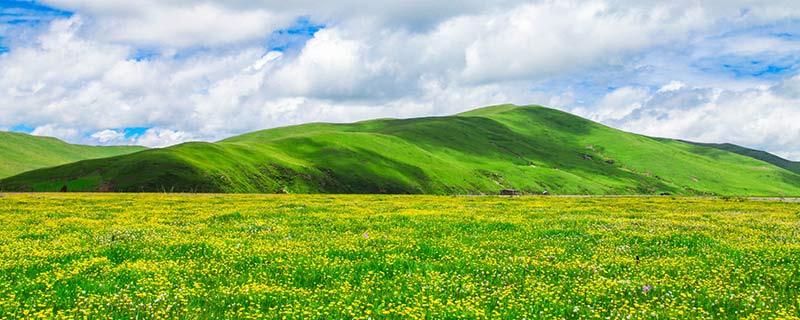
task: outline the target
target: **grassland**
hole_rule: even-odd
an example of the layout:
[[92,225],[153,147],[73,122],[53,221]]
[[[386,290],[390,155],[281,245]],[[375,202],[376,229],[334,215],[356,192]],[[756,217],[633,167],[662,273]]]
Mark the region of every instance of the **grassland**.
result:
[[688,142],[688,143],[704,147],[710,147],[735,153],[763,161],[796,173],[800,174],[800,162],[791,161],[769,153],[764,151],[751,149],[727,143],[718,144],[710,143],[704,143]]
[[0,131],[0,179],[32,170],[66,164],[82,160],[109,157],[145,150],[147,148],[135,146],[90,146],[70,144],[52,137],[42,137],[19,133]]
[[694,145],[680,141],[657,139],[624,132],[563,112],[543,107],[503,105],[479,109],[453,116],[409,119],[381,119],[348,124],[308,124],[254,132],[213,143],[192,143],[116,157],[84,161],[30,172],[0,180],[0,191],[58,191],[63,185],[74,191],[157,191],[252,193],[294,193],[495,194],[501,189],[517,189],[525,193],[540,194],[546,190],[553,194],[648,194],[778,196],[800,196],[800,175],[758,159],[711,147]]
[[0,197],[0,319],[25,318],[315,318],[680,318],[800,318],[800,206],[796,203],[744,201],[740,199],[658,198],[601,198],[392,196],[99,194],[5,194]]

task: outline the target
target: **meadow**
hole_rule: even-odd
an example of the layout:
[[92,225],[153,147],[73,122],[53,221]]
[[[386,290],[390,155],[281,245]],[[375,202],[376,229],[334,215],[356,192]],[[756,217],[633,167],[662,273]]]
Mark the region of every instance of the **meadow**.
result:
[[554,318],[659,318],[800,318],[800,203],[723,199],[655,197],[494,197],[309,195],[65,194],[0,194],[0,319],[33,318],[113,319],[118,318],[223,318],[246,319],[279,318],[465,318]]

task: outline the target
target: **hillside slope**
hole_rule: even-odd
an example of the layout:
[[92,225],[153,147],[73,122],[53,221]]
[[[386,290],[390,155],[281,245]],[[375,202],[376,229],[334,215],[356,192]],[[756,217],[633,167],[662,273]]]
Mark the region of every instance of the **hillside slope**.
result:
[[743,147],[728,143],[717,144],[713,143],[701,143],[686,141],[685,142],[703,147],[710,147],[735,153],[757,159],[766,162],[793,172],[799,174],[800,174],[800,162],[791,161],[767,152]]
[[82,160],[122,155],[144,150],[147,148],[136,146],[111,146],[107,147],[78,145],[72,144],[50,137],[41,137],[20,133],[0,131],[0,179],[31,170],[65,164]]
[[445,194],[497,193],[499,189],[512,188],[528,193],[541,193],[546,190],[553,194],[637,194],[800,195],[800,175],[759,160],[718,149],[707,148],[673,140],[661,140],[623,132],[564,112],[537,106],[520,107],[505,105],[480,109],[453,116],[409,119],[382,119],[349,124],[310,124],[265,130],[234,137],[214,143],[188,143],[168,148],[103,159],[91,160],[26,173],[0,181],[0,189],[9,190],[53,191],[67,184],[70,190],[101,191],[268,192],[317,193],[420,193]]

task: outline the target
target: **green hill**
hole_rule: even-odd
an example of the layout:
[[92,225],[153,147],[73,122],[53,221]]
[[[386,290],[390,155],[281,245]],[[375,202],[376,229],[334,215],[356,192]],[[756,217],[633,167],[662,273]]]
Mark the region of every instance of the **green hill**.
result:
[[520,107],[505,105],[480,109],[453,116],[409,119],[381,119],[348,124],[310,124],[259,131],[211,143],[189,143],[116,157],[84,161],[26,173],[0,181],[0,188],[8,190],[54,191],[67,184],[70,190],[102,191],[260,192],[323,193],[417,193],[450,194],[496,193],[501,189],[514,188],[526,193],[581,194],[783,195],[800,195],[800,175],[760,160],[726,151],[673,140],[661,140],[623,132],[564,112],[537,106]]
[[31,170],[60,165],[81,160],[108,157],[130,153],[146,149],[144,147],[132,146],[121,146],[107,147],[89,146],[70,144],[55,138],[35,136],[21,133],[7,132],[0,131],[0,179]]
[[713,143],[702,143],[683,141],[688,143],[704,147],[710,147],[735,153],[767,162],[795,173],[800,174],[800,162],[796,162],[788,160],[764,151],[751,149],[728,143],[717,144]]

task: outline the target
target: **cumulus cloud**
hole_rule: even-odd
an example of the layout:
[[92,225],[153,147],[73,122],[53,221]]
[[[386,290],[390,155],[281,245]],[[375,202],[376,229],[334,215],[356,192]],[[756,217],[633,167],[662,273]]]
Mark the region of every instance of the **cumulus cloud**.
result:
[[77,129],[71,128],[67,128],[54,124],[47,124],[40,126],[36,127],[31,133],[33,135],[52,137],[61,137],[62,139],[73,140],[73,141],[80,138],[80,133]]
[[800,151],[797,142],[800,138],[800,99],[796,91],[800,82],[800,76],[796,76],[774,86],[753,88],[744,90],[726,90],[710,87],[687,87],[672,81],[656,91],[650,91],[640,88],[621,88],[613,91],[604,97],[599,107],[590,111],[577,109],[573,111],[591,119],[605,123],[630,131],[652,136],[677,138],[700,142],[729,142],[744,146],[761,148],[795,160]]
[[124,133],[113,130],[107,129],[92,134],[90,137],[96,140],[101,144],[108,144],[112,143],[117,144],[122,144],[121,141],[124,141],[125,137]]
[[480,32],[480,37],[466,48],[466,66],[463,76],[480,81],[498,81],[517,78],[543,77],[570,71],[598,62],[613,62],[621,54],[642,48],[682,39],[688,31],[702,27],[707,23],[703,18],[702,8],[690,8],[684,11],[675,12],[657,7],[646,10],[635,8],[625,11],[614,10],[604,2],[591,2],[527,5],[501,15],[477,16],[470,24],[484,23],[485,27]]
[[165,129],[161,128],[150,128],[142,135],[136,138],[137,143],[143,145],[153,147],[163,147],[177,144],[189,141],[195,141],[199,139],[190,133],[178,130]]
[[151,0],[137,1],[109,1],[56,0],[43,2],[51,5],[90,15],[89,27],[85,32],[94,38],[107,41],[145,45],[156,45],[168,47],[183,47],[201,45],[225,45],[263,37],[276,28],[289,24],[292,20],[289,16],[274,14],[264,8],[249,8],[242,10],[231,8],[224,2],[155,1]]
[[370,66],[364,55],[364,44],[354,40],[344,39],[336,28],[320,31],[309,41],[295,60],[276,71],[275,75],[271,77],[272,87],[282,91],[284,95],[313,96],[346,96],[359,94],[362,89],[363,80],[378,67]]
[[[197,140],[213,141],[248,131],[314,121],[346,122],[377,117],[406,117],[450,114],[493,103],[546,103],[620,128],[648,134],[717,142],[736,142],[795,157],[799,152],[789,141],[800,138],[796,125],[787,120],[796,115],[800,91],[796,75],[799,43],[796,33],[800,8],[794,1],[706,1],[680,0],[671,2],[594,0],[588,1],[387,1],[366,3],[354,0],[326,1],[190,1],[46,0],[41,3],[73,14],[50,18],[37,27],[0,27],[0,35],[10,40],[9,51],[0,55],[0,127],[31,126],[36,134],[50,134],[74,142],[101,144],[129,143],[158,146]],[[299,20],[318,26],[290,42],[292,47],[269,47],[273,37],[290,36]],[[126,136],[124,128],[149,128],[143,134]]]
[[650,94],[647,89],[635,87],[624,87],[613,91],[604,97],[595,105],[589,109],[585,108],[576,108],[571,111],[577,114],[595,120],[602,121],[614,125],[619,125],[619,122],[636,110],[640,110],[644,101],[648,98]]

